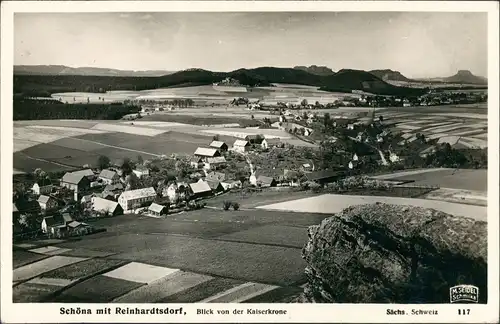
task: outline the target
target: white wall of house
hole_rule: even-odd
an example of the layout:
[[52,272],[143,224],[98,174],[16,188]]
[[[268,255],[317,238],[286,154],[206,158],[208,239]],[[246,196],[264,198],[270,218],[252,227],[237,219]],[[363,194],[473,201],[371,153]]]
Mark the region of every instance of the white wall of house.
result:
[[42,186],[41,187],[37,184],[39,183],[35,183],[32,188],[32,191],[37,195],[49,194],[52,190],[52,185]]

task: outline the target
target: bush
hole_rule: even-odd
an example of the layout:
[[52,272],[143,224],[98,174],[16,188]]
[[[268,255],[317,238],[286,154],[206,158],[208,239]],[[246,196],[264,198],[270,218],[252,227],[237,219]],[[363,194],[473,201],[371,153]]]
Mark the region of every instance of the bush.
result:
[[224,201],[223,204],[223,210],[227,210],[226,211],[230,209],[231,205],[232,205],[231,202],[227,201]]
[[239,203],[233,203],[232,206],[235,211],[237,211],[238,210],[240,206]]

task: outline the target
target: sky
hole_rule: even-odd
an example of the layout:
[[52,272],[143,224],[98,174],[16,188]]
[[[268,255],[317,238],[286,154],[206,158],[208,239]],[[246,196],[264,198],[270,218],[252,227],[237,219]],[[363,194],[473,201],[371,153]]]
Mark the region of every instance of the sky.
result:
[[176,71],[191,68],[201,68],[214,71],[229,71],[241,68],[252,68],[262,66],[291,67],[299,65],[325,65],[336,71],[343,68],[367,70],[378,69],[390,69],[399,71],[408,77],[440,77],[453,75],[459,70],[469,70],[476,75],[487,76],[487,13],[468,13],[364,12],[345,12],[185,13],[130,13],[16,13],[14,20],[14,65],[65,65],[73,67],[89,66],[133,70],[161,70]]

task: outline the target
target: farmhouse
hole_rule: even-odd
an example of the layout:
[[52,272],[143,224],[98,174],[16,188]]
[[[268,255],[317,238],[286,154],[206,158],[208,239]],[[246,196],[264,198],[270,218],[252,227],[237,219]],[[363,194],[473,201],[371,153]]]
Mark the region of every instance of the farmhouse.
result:
[[314,168],[313,167],[310,163],[304,163],[306,164],[302,164],[301,169],[304,172],[312,172]]
[[146,188],[138,189],[123,192],[118,198],[118,202],[123,209],[124,213],[130,212],[137,208],[145,206],[152,202],[156,197],[156,193],[153,187]]
[[105,185],[111,185],[116,184],[120,182],[120,178],[116,171],[105,169],[101,171],[98,177]]
[[162,194],[163,197],[168,197],[170,201],[170,202],[174,203],[178,200],[182,200],[185,199],[186,195],[189,191],[189,187],[186,183],[180,182],[174,182],[167,187],[163,189]]
[[205,163],[204,164],[204,169],[209,170],[214,170],[219,169],[225,166],[226,166],[226,161],[225,157],[221,156],[219,157],[207,158]]
[[224,152],[228,150],[228,145],[225,143],[221,141],[215,141],[215,140],[211,142],[210,147],[219,150],[220,152]]
[[225,189],[223,185],[222,185],[220,181],[212,181],[208,180],[205,182],[207,182],[210,188],[211,188],[213,193],[217,195],[225,191]]
[[265,149],[268,149],[274,147],[283,147],[283,144],[279,138],[270,139],[264,138],[262,142],[261,143],[261,147]]
[[60,187],[61,186],[75,191],[75,193],[86,190],[90,187],[90,182],[91,182],[90,178],[94,176],[93,171],[89,170],[85,170],[73,172],[69,172],[64,175],[60,183]]
[[195,156],[198,157],[205,159],[211,157],[216,157],[221,156],[220,152],[216,149],[214,148],[210,148],[198,147],[194,153]]
[[123,214],[123,208],[116,202],[98,197],[94,197],[91,199],[92,203],[92,210],[101,214],[107,214],[110,216],[115,216]]
[[153,216],[162,216],[167,214],[168,210],[169,209],[165,206],[154,203],[152,203],[148,208],[148,213]]
[[250,143],[250,144],[259,145],[261,144],[264,138],[262,135],[254,134],[250,135],[246,135],[244,139]]
[[190,166],[193,168],[198,169],[203,167],[203,159],[200,157],[195,156],[190,159]]
[[41,228],[43,233],[46,233],[55,232],[55,229],[62,228],[62,229],[66,229],[67,224],[71,223],[73,221],[72,217],[68,214],[64,214],[64,215],[57,214],[49,217],[44,217],[41,224]]
[[261,175],[257,176],[254,174],[252,174],[249,179],[250,183],[254,186],[261,187],[274,187],[278,184],[275,178]]
[[197,181],[199,182],[189,184],[189,186],[193,194],[194,198],[202,198],[207,197],[212,195],[212,190],[208,183],[202,180]]
[[138,178],[142,178],[146,176],[149,176],[149,169],[146,167],[142,166],[135,167],[137,168],[133,170],[133,172]]
[[248,141],[244,140],[236,140],[233,145],[233,150],[237,152],[242,153],[246,152],[250,150],[250,144]]
[[342,176],[342,173],[337,171],[323,170],[321,171],[317,171],[309,173],[305,175],[308,181],[312,181],[320,184],[324,184],[336,181],[337,180]]
[[45,195],[51,193],[53,187],[51,182],[50,179],[46,178],[45,179],[41,179],[39,180],[33,185],[32,190],[34,194],[39,195]]
[[46,210],[48,211],[56,209],[58,207],[58,203],[56,199],[50,196],[41,195],[37,200],[42,210]]
[[227,181],[222,181],[221,183],[225,190],[233,189],[237,189],[242,187],[242,183],[241,180],[229,180]]
[[124,187],[122,183],[121,182],[117,182],[119,183],[111,184],[107,185],[104,189],[103,192],[105,191],[115,193],[124,190]]

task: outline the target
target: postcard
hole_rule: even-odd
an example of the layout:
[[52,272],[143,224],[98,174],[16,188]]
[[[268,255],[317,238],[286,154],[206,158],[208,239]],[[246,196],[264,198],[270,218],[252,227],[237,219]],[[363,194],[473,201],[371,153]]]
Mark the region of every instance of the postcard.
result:
[[499,108],[499,8],[497,2],[411,1],[2,1],[1,120],[1,248],[1,319],[7,323],[126,323],[130,322],[243,323],[285,322],[400,323],[497,323],[499,310],[498,132]]

